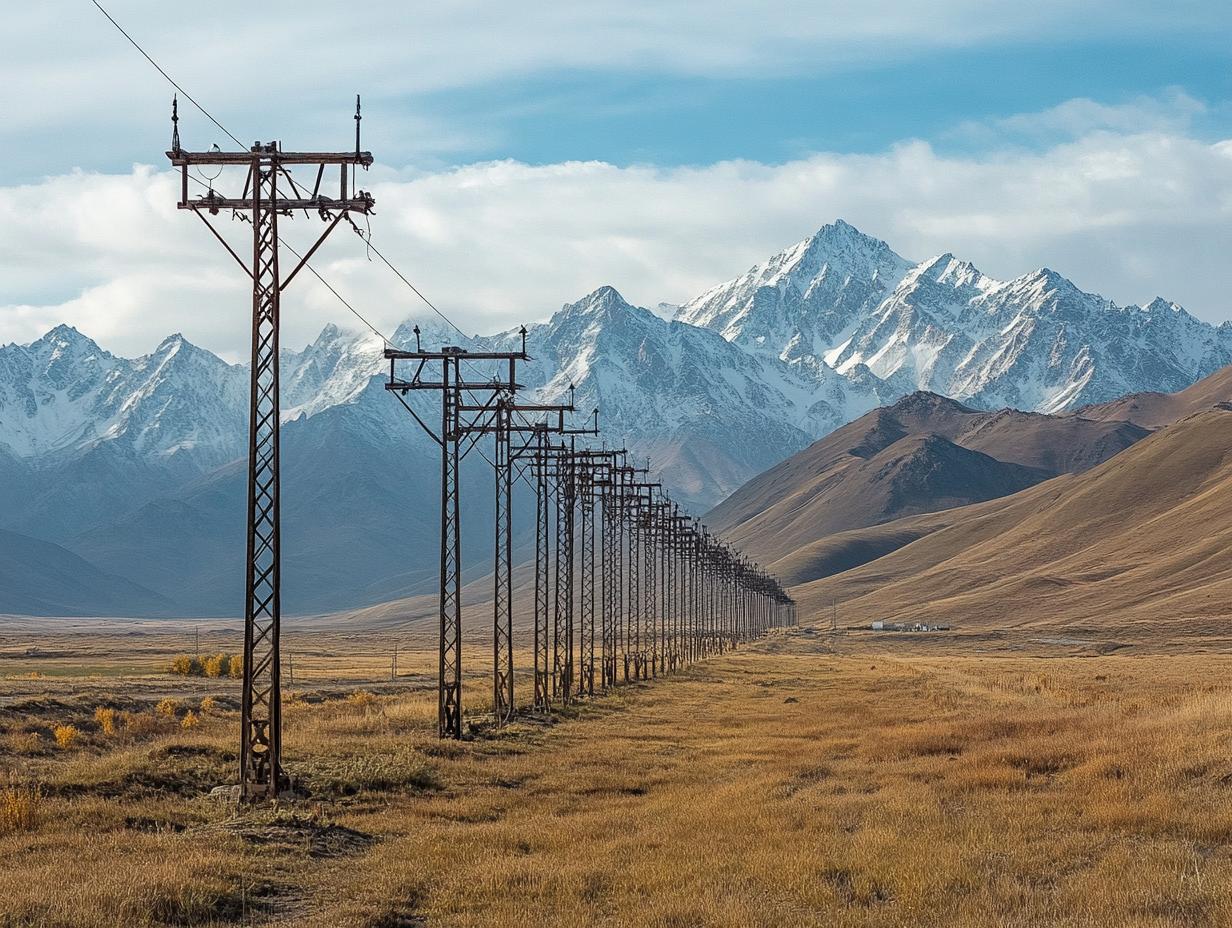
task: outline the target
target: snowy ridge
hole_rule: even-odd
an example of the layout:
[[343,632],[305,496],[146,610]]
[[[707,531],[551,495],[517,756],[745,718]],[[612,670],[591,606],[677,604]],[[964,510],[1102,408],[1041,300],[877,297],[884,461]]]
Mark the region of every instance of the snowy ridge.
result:
[[231,365],[175,335],[164,340],[151,354],[132,360],[115,357],[70,326],[59,326],[31,345],[0,347],[0,446],[17,458],[32,460],[73,455],[105,443],[118,445],[143,458],[187,458],[201,468],[223,465],[241,455],[245,446],[243,428],[247,378],[245,368]]
[[[1210,326],[1160,297],[1144,306],[1119,307],[1047,269],[999,282],[950,253],[913,265],[886,245],[841,220],[679,308],[660,303],[653,311],[629,305],[612,287],[602,287],[528,328],[531,361],[520,372],[534,399],[556,401],[574,384],[580,411],[599,407],[605,440],[653,457],[670,487],[694,505],[710,505],[760,471],[870,409],[922,388],[981,407],[1057,412],[1143,390],[1176,391],[1232,361],[1232,325]],[[117,358],[71,327],[60,326],[32,344],[0,346],[0,455],[36,469],[104,451],[113,456],[200,475],[243,458],[246,448],[248,372],[173,335],[141,359]],[[336,428],[339,410],[353,409],[352,428],[386,429],[396,416],[378,382],[386,370],[379,336],[329,325],[303,350],[284,350],[281,362],[284,419],[310,431]],[[515,346],[517,331],[467,338],[433,316],[419,321],[424,346]],[[393,333],[394,344],[413,346],[412,320]]]
[[984,275],[972,265],[948,253],[912,266],[881,243],[840,220],[739,277],[708,291],[679,309],[677,319],[713,329],[748,350],[771,354],[815,372],[827,367],[854,379],[878,378],[888,393],[929,390],[987,408],[1009,407],[1053,413],[1143,390],[1177,391],[1232,361],[1232,326],[1204,324],[1174,303],[1157,298],[1145,306],[1121,307],[1095,294],[1085,293],[1056,272],[1045,268],[1004,283]]

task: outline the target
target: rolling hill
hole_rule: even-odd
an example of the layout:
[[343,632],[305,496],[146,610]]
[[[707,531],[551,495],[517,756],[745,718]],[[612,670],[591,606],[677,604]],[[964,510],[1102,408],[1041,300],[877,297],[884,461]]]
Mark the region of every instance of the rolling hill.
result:
[[[1008,410],[984,413],[935,394],[920,392],[859,418],[754,479],[709,513],[706,520],[736,546],[763,563],[775,562],[830,536],[923,513],[939,511],[1010,495],[1062,473],[1080,472],[1103,461],[1149,434],[1136,424],[1116,420],[1100,421],[1074,416],[1053,416]],[[853,561],[845,554],[832,564],[826,559],[815,562],[827,570]],[[793,570],[784,577],[791,583],[819,576]],[[868,546],[865,555],[884,550],[885,539]]]
[[806,611],[837,601],[847,622],[880,618],[948,622],[974,628],[1062,630],[1070,634],[1130,637],[1149,633],[1184,637],[1225,634],[1232,575],[1232,405],[1221,404],[1176,422],[1084,474],[1064,475],[1008,497],[945,512],[901,520],[867,534],[860,542],[868,546],[895,533],[903,543],[883,556],[848,571],[802,585],[795,590]]
[[128,610],[158,610],[167,608],[167,601],[152,591],[106,571],[60,546],[28,536],[0,529],[0,614],[48,616],[95,616],[102,610],[112,614],[122,614]]
[[1134,393],[1112,401],[1085,407],[1075,411],[1074,416],[1103,421],[1127,421],[1149,429],[1156,429],[1223,402],[1232,401],[1232,367],[1226,367],[1175,393],[1147,392]]

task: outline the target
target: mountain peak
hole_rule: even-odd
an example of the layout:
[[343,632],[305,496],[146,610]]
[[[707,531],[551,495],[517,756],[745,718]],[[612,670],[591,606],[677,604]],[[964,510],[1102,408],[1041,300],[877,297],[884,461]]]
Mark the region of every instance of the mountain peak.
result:
[[824,224],[818,229],[813,238],[851,238],[855,237],[872,239],[842,218],[837,218],[832,222]]
[[[884,265],[902,264],[905,268],[907,262],[893,252],[885,241],[862,232],[854,226],[840,218],[819,228],[817,232],[782,254],[784,267],[799,267],[811,275],[816,273],[822,265],[838,262],[844,271],[862,274],[875,273]],[[861,267],[852,259],[857,259],[866,267]]]
[[50,330],[40,338],[27,346],[37,354],[47,353],[53,358],[60,358],[67,354],[76,357],[83,353],[95,352],[103,356],[110,356],[97,345],[98,344],[71,325],[60,324]]
[[595,305],[626,304],[626,302],[621,294],[611,285],[603,285],[585,296],[579,302],[588,305]]
[[1074,286],[1071,282],[1058,272],[1048,267],[1042,267],[1024,276],[1024,280],[1028,282],[1041,284],[1051,287],[1058,287],[1063,285]]
[[1175,302],[1167,300],[1157,295],[1142,309],[1146,312],[1151,313],[1158,313],[1171,315],[1185,312],[1184,308]]
[[888,407],[889,412],[897,414],[915,414],[930,413],[942,410],[970,413],[974,410],[951,398],[926,390],[919,390],[904,396]]
[[66,324],[59,324],[50,330],[33,344],[73,345],[80,344],[95,344],[92,340],[83,334],[73,326]]
[[616,311],[627,310],[632,307],[615,288],[609,285],[603,285],[575,302],[564,304],[559,312],[571,315],[602,315]]

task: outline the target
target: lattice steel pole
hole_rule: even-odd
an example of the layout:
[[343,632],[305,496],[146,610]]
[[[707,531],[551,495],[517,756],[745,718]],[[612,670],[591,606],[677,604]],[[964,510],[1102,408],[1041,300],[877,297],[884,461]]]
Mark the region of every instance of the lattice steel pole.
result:
[[[179,209],[193,211],[252,280],[252,302],[243,676],[241,706],[240,795],[246,801],[275,798],[288,783],[281,761],[280,636],[281,616],[279,328],[281,294],[333,230],[352,213],[369,214],[375,202],[363,191],[348,194],[348,169],[371,166],[372,154],[359,151],[357,97],[355,152],[315,153],[282,152],[279,142],[255,143],[247,152],[191,152],[181,148],[176,105],[173,100],[172,148],[165,153],[181,176]],[[330,224],[284,279],[280,268],[279,216],[317,213]],[[190,170],[201,167],[217,169],[216,182],[229,167],[245,170],[243,193],[237,197],[223,195],[210,180],[207,195],[189,199]],[[252,228],[251,264],[247,264],[207,218],[225,211],[249,220]],[[289,172],[293,166],[315,167],[318,173],[310,195],[296,183]],[[321,184],[327,165],[339,168],[340,184],[337,198],[322,193]]]
[[511,427],[508,396],[499,397],[495,409],[494,453],[495,495],[494,583],[494,616],[493,637],[494,643],[493,702],[495,722],[499,725],[511,720],[515,709],[514,690],[512,572],[512,492]]
[[641,680],[641,634],[642,618],[641,587],[641,563],[640,516],[635,507],[630,509],[628,528],[628,571],[629,579],[627,647],[625,665],[625,678],[627,683],[632,669],[632,679]]
[[461,545],[460,530],[460,425],[458,408],[461,403],[461,395],[456,385],[460,378],[460,370],[456,359],[445,359],[442,368],[442,448],[440,533],[439,660],[438,729],[441,737],[461,738],[462,732],[461,677]]
[[658,615],[657,600],[657,581],[656,544],[654,528],[651,522],[649,510],[643,513],[644,524],[643,541],[645,564],[644,586],[645,594],[643,617],[643,651],[642,660],[643,680],[657,675],[657,648],[656,627]]
[[602,590],[601,633],[601,685],[605,690],[615,684],[616,625],[615,591],[616,577],[615,561],[617,545],[615,531],[616,525],[613,510],[613,501],[615,476],[613,467],[609,480],[600,488],[601,547],[602,563],[601,581]]
[[566,705],[570,700],[570,665],[572,642],[572,503],[568,487],[569,480],[568,465],[562,452],[555,455],[555,498],[556,502],[555,593],[553,620],[553,697]]
[[[469,436],[480,436],[493,430],[489,420],[498,396],[516,391],[515,361],[526,358],[525,343],[521,352],[468,352],[465,348],[446,346],[437,351],[424,351],[419,343],[419,326],[414,327],[417,343],[415,351],[387,348],[383,354],[390,363],[390,378],[384,389],[394,394],[441,448],[438,699],[438,732],[442,738],[462,737],[462,583],[460,501],[460,466],[463,455],[462,442]],[[405,394],[414,391],[439,392],[442,399],[440,433],[436,433],[405,400]],[[508,363],[508,378],[485,376],[477,380],[466,380],[464,364],[495,362]],[[410,380],[397,377],[398,361],[419,362]],[[489,400],[481,406],[464,406],[463,395],[485,392]],[[428,365],[440,362],[440,381],[424,380],[423,374]],[[476,414],[475,420],[463,420],[463,412]]]
[[551,707],[551,676],[550,671],[552,638],[550,625],[551,577],[549,514],[551,503],[549,492],[547,440],[546,430],[539,433],[534,466],[536,494],[535,600],[534,640],[535,662],[534,672],[535,682],[534,707],[544,711]]
[[581,500],[580,595],[580,622],[581,676],[578,689],[589,696],[594,696],[595,688],[595,529],[594,523],[595,493],[593,464],[589,462],[581,468],[582,484]]

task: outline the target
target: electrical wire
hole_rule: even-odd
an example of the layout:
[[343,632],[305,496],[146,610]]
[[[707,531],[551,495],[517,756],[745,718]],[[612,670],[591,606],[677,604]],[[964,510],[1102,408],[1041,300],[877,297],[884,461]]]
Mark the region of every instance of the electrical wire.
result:
[[366,235],[349,216],[347,218],[356,234],[365,242],[366,247],[378,257],[406,286],[443,320],[448,324],[464,338],[470,337],[444,313],[438,308],[372,243],[370,230]]
[[243,149],[244,144],[229,131],[163,69],[97,0],[90,0],[94,5],[129,42],[178,92],[182,94],[221,131]]
[[[246,146],[206,109],[167,72],[97,0],[90,1],[121,34],[158,72],[166,80],[221,131],[241,148]],[[351,226],[365,243],[404,284],[438,316],[465,338],[467,334],[431,301],[378,249],[371,242],[371,232],[366,236],[352,220]],[[393,343],[339,293],[310,263],[305,263],[307,268],[349,311],[388,345]],[[279,242],[299,258],[303,256],[279,236]],[[207,186],[199,180],[189,175],[194,182]]]
[[[395,345],[394,341],[388,337],[362,314],[338,292],[336,288],[327,280],[309,263],[305,263],[305,266],[339,301],[347,309],[369,329],[382,340],[386,346]],[[279,243],[302,261],[302,253],[289,244],[285,239],[279,236]],[[204,182],[189,174],[189,179],[200,186],[210,189]]]

